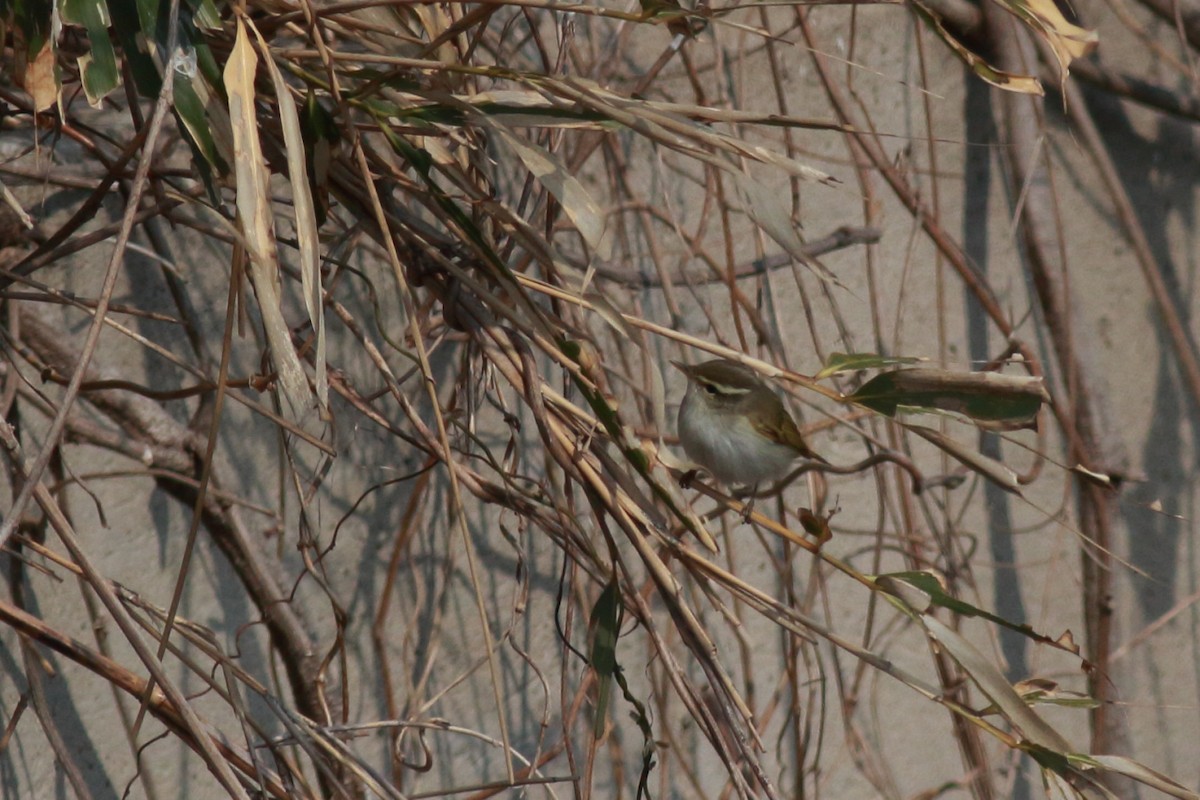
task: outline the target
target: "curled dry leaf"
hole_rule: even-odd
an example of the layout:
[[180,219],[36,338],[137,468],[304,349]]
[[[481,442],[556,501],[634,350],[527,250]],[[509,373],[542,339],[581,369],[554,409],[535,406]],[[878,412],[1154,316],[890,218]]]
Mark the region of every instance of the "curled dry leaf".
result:
[[1082,28],[1069,22],[1052,0],[999,0],[1000,4],[1028,25],[1049,44],[1058,61],[1061,77],[1065,80],[1071,62],[1091,52],[1098,44],[1098,36],[1095,31]]
[[941,17],[930,7],[919,0],[913,0],[912,6],[949,48],[980,78],[991,85],[1004,90],[1041,96],[1045,93],[1040,80],[1034,76],[1009,72],[996,67],[962,43],[946,28]]
[[818,546],[823,545],[834,537],[829,522],[836,511],[831,511],[825,515],[819,514],[808,508],[799,508],[798,515],[801,525],[805,531],[817,539]]
[[311,395],[306,377],[292,342],[289,328],[282,314],[276,246],[267,170],[259,141],[254,102],[255,94],[254,79],[257,67],[257,58],[247,35],[244,22],[239,18],[237,25],[237,38],[224,72],[233,133],[238,220],[250,259],[250,272],[272,355],[287,402],[294,416],[301,416],[309,405]]
[[42,112],[53,106],[58,96],[59,85],[55,51],[51,40],[47,39],[36,56],[27,63],[24,75],[24,89],[32,97],[35,112]]
[[1033,427],[1042,405],[1050,400],[1040,377],[1006,375],[990,372],[957,372],[932,368],[911,368],[882,373],[873,378],[849,396],[849,400],[888,416],[893,416],[901,409],[946,411],[963,415],[981,427],[993,430],[1014,430]]
[[254,29],[267,68],[271,76],[277,100],[287,159],[289,181],[292,188],[295,223],[299,248],[302,291],[310,322],[316,337],[314,358],[316,395],[321,408],[327,408],[329,390],[326,363],[326,345],[320,265],[320,246],[316,213],[310,185],[308,180],[305,144],[295,103],[281,73],[271,58],[269,49],[258,30]]
[[1090,482],[1108,489],[1112,489],[1116,488],[1116,483],[1112,476],[1088,469],[1081,464],[1077,464],[1071,468],[1071,471],[1084,478]]

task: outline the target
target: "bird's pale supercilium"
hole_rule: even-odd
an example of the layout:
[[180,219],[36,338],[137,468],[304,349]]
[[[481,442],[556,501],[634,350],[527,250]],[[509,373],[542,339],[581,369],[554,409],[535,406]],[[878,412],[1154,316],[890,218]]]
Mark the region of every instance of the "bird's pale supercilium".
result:
[[678,414],[678,433],[686,455],[722,483],[750,486],[784,477],[795,460],[801,457],[825,462],[808,447],[794,421],[776,392],[749,366],[727,359],[715,359],[695,365],[672,362],[688,377],[688,387]]

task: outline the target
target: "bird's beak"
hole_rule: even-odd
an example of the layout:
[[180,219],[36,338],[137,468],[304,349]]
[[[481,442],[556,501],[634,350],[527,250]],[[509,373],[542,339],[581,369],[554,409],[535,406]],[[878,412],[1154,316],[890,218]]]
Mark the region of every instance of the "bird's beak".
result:
[[692,373],[691,367],[690,366],[680,361],[673,360],[672,359],[670,363],[683,372],[686,376],[691,377]]

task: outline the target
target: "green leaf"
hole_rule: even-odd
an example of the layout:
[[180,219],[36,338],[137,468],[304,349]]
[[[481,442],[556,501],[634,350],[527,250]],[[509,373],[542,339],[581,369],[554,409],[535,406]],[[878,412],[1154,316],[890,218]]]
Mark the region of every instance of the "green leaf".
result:
[[953,412],[967,417],[982,427],[1001,430],[1014,430],[1033,426],[1042,404],[1050,401],[1040,378],[1004,375],[991,372],[973,372],[961,373],[931,368],[914,368],[886,372],[876,376],[850,395],[848,399],[887,416],[893,416],[901,409]]
[[590,406],[605,429],[614,440],[621,441],[621,431],[620,422],[615,410],[598,391],[590,391],[585,387],[581,387]]
[[592,668],[597,672],[597,699],[594,715],[594,734],[597,739],[602,735],[611,695],[612,679],[619,669],[615,655],[623,608],[620,602],[619,586],[615,576],[601,593],[590,614],[590,626],[592,634],[592,644],[589,658]]
[[209,30],[220,30],[222,27],[220,13],[216,7],[214,0],[200,0],[194,3],[193,20],[197,27]]
[[648,473],[651,466],[647,455],[644,450],[638,447],[628,447],[623,450],[626,457],[638,472],[643,474]]
[[1067,800],[1117,800],[1116,796],[1107,790],[1075,762],[1080,758],[1077,754],[1061,753],[1030,742],[1022,742],[1021,748],[1032,756],[1042,769],[1042,778],[1047,791],[1047,797],[1053,800],[1060,798]]
[[607,117],[599,112],[569,108],[549,107],[551,106],[534,108],[518,104],[498,102],[481,102],[472,104],[479,112],[492,116],[496,116],[528,118],[540,118],[549,121],[565,120],[569,122],[594,123],[606,121]]
[[431,173],[435,163],[433,158],[428,152],[409,143],[405,137],[395,132],[387,120],[376,117],[376,121],[389,144],[410,163],[420,176],[429,190],[432,198],[445,214],[448,221],[458,228],[461,233],[475,245],[481,257],[504,279],[515,285],[516,278],[480,228],[466,212],[439,186]]
[[24,54],[27,60],[33,60],[42,50],[47,41],[51,39],[53,25],[52,20],[55,5],[49,0],[19,0],[10,6],[17,26],[24,38]]
[[560,341],[560,348],[563,353],[574,362],[579,363],[582,352],[582,347],[577,341],[564,339]]
[[918,363],[926,359],[915,357],[892,357],[882,356],[872,353],[845,353],[835,352],[830,355],[821,371],[815,376],[815,380],[821,380],[836,374],[883,367]]
[[153,18],[151,18],[150,35],[144,32],[141,7],[132,0],[106,0],[113,21],[112,28],[121,47],[123,56],[133,74],[135,86],[142,97],[154,98],[158,96],[162,83],[158,69],[148,53],[146,41],[153,36]]
[[300,129],[304,144],[307,178],[314,201],[317,225],[322,227],[327,219],[329,204],[327,187],[330,167],[333,161],[335,149],[340,140],[340,135],[335,118],[317,99],[314,91],[310,87],[303,107],[300,112]]
[[1013,688],[1031,705],[1051,705],[1068,708],[1092,709],[1101,705],[1100,701],[1086,694],[1062,689],[1057,682],[1046,678],[1033,677],[1019,682]]
[[650,720],[644,704],[633,695],[615,656],[623,612],[618,582],[615,575],[606,586],[593,608],[588,622],[593,641],[589,658],[592,668],[596,670],[598,691],[594,719],[594,737],[598,739],[602,735],[611,697],[613,682],[619,687],[624,698],[634,708],[630,715],[643,734],[642,768],[639,783],[645,783],[655,763],[653,758],[655,750]]
[[213,133],[213,126],[206,114],[204,101],[197,92],[192,82],[182,75],[176,73],[173,106],[177,117],[189,135],[191,141],[200,155],[220,172],[225,173],[230,172],[230,167],[221,154]]
[[98,107],[102,99],[119,85],[120,81],[115,52],[107,30],[110,23],[106,0],[65,0],[62,7],[63,22],[79,25],[86,28],[92,51],[78,59],[83,87],[89,103],[94,107]]
[[981,618],[1025,636],[1036,642],[1079,656],[1079,648],[1069,636],[1056,638],[1038,632],[1029,625],[1012,622],[957,598],[947,593],[938,575],[929,571],[903,571],[876,576],[873,580],[883,591],[902,600],[913,610],[919,613],[925,613],[932,607],[941,607],[963,616]]
[[[197,170],[213,197],[217,194],[211,173],[229,173],[232,144],[230,127],[222,96],[220,68],[196,26],[197,17],[206,24],[212,21],[203,0],[199,0],[198,8],[194,10],[186,3],[180,7],[177,35],[178,51],[188,55],[188,63],[175,68],[176,60],[167,59],[174,83],[172,109],[192,153]],[[152,46],[159,54],[166,52],[168,6],[153,0],[105,0],[112,23],[112,29],[141,96],[155,100],[160,94],[163,78],[163,65],[150,56]],[[76,0],[82,2],[93,2],[97,0]]]

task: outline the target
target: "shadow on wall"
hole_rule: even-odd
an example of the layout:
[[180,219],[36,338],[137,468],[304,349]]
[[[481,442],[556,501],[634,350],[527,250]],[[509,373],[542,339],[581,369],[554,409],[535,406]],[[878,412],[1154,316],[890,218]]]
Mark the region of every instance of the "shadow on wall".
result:
[[[1192,453],[1200,453],[1200,431],[1194,423],[1186,433],[1183,428],[1200,409],[1189,409],[1186,388],[1181,385],[1173,345],[1159,321],[1159,313],[1150,300],[1149,314],[1157,332],[1158,374],[1156,386],[1139,390],[1152,398],[1153,407],[1142,458],[1145,480],[1132,488],[1122,506],[1128,533],[1128,559],[1148,576],[1130,575],[1138,605],[1138,619],[1125,618],[1140,630],[1173,609],[1182,597],[1197,590],[1197,576],[1189,575],[1187,587],[1180,591],[1180,546],[1185,540],[1185,528],[1178,515],[1193,519],[1192,486],[1197,464],[1185,465],[1184,435],[1193,436]],[[1111,151],[1122,155],[1114,161],[1146,237],[1153,257],[1186,324],[1196,278],[1196,261],[1184,265],[1183,275],[1171,254],[1169,225],[1177,219],[1187,231],[1196,229],[1195,189],[1199,180],[1194,170],[1176,168],[1195,150],[1192,126],[1161,117],[1156,137],[1150,141],[1138,135],[1121,104],[1097,93],[1086,92],[1087,102]],[[1160,663],[1146,657],[1151,703],[1170,703]],[[1195,639],[1191,640],[1193,672],[1199,653]],[[1195,564],[1194,553],[1182,554],[1184,564]],[[1127,640],[1139,631],[1131,629],[1122,636]],[[1151,510],[1151,503],[1161,504],[1162,511]],[[1167,763],[1169,772],[1179,765]],[[1192,679],[1200,683],[1200,671]],[[1188,342],[1195,352],[1195,340]]]
[[[986,146],[997,142],[998,138],[991,107],[991,91],[982,82],[967,79],[964,106],[965,126],[967,146],[964,160],[963,243],[966,253],[983,275],[987,273],[989,248],[988,235],[989,204],[994,166],[992,147]],[[1008,493],[986,480],[983,485],[986,501],[988,540],[991,560],[995,566],[992,603],[996,613],[1005,619],[1024,624],[1026,617],[1017,568]],[[988,334],[991,322],[969,290],[964,289],[967,323],[968,354],[973,366],[993,359]],[[1001,629],[997,632],[1009,680],[1016,681],[1028,677],[1027,639],[1015,631]],[[1030,800],[1029,768],[1027,764],[1016,777],[1012,789],[1011,800]],[[995,435],[981,434],[980,452],[990,458],[1002,460],[1000,441]]]

